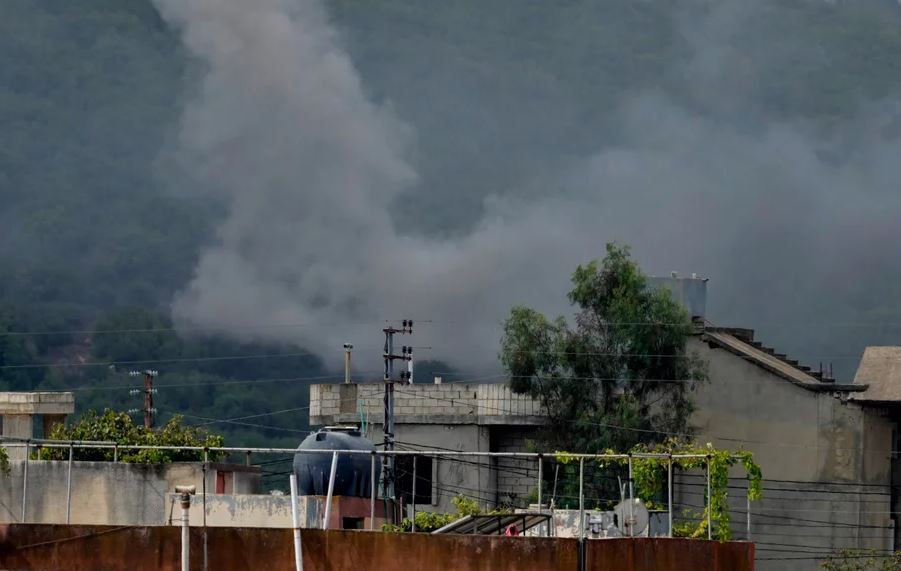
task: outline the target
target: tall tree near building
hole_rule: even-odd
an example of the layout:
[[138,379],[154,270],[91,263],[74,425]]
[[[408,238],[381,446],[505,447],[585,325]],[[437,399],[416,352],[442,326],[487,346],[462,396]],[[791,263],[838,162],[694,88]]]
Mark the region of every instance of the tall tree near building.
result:
[[577,309],[573,327],[562,316],[552,320],[526,306],[514,306],[505,324],[500,356],[514,392],[533,396],[543,403],[549,415],[549,422],[542,436],[544,445],[573,452],[594,452],[610,449],[626,452],[639,443],[660,442],[672,435],[690,433],[689,418],[693,409],[689,394],[696,381],[706,380],[706,364],[697,356],[688,352],[686,346],[693,327],[687,312],[665,289],[653,290],[626,246],[611,243],[607,245],[605,258],[577,268],[573,274],[569,300]]

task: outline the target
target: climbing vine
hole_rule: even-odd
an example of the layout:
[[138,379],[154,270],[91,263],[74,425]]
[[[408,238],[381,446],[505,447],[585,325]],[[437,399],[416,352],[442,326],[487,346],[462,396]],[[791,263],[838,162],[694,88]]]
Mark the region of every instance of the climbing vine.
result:
[[[456,513],[448,514],[429,512],[417,512],[415,518],[417,532],[431,532],[457,520],[463,517],[471,515],[504,515],[511,512],[504,509],[482,510],[475,500],[460,495],[451,500],[456,509]],[[394,533],[408,532],[412,531],[412,522],[409,518],[405,518],[398,524],[382,524],[382,531]]]
[[[699,538],[707,535],[708,516],[713,525],[712,536],[718,540],[731,540],[730,515],[728,505],[729,469],[738,465],[743,467],[747,475],[748,483],[747,498],[752,501],[760,500],[762,493],[762,471],[754,461],[752,453],[747,451],[733,451],[717,449],[710,444],[703,446],[688,444],[676,439],[671,439],[655,445],[640,444],[631,450],[630,454],[666,454],[668,457],[650,457],[632,456],[632,480],[636,495],[650,508],[661,507],[657,500],[658,494],[665,487],[671,454],[673,470],[707,470],[709,465],[710,477],[710,494],[708,499],[705,492],[705,504],[703,512],[694,515],[700,520],[695,526],[681,526],[680,535]],[[629,462],[629,458],[604,458],[596,461],[600,467],[621,466]],[[557,461],[565,465],[579,460],[579,455],[558,451],[555,455]],[[608,450],[603,453],[614,455],[614,451]],[[679,457],[684,455],[693,457]]]

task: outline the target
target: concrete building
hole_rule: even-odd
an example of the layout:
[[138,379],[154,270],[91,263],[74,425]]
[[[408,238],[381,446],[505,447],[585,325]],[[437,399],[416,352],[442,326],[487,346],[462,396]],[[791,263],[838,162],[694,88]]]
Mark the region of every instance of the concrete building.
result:
[[[70,392],[0,392],[0,420],[2,420],[2,435],[9,438],[30,439],[34,437],[34,416],[41,417],[43,435],[48,435],[55,424],[64,423],[67,415],[74,413],[74,395]],[[10,460],[22,460],[25,456],[25,448],[15,448],[9,450]]]
[[[417,384],[397,387],[395,393],[396,438],[398,449],[424,449],[487,452],[530,452],[529,440],[546,419],[540,404],[526,396],[514,394],[503,384],[449,384]],[[535,465],[526,466],[526,461],[509,458],[477,459],[465,461],[440,458],[417,459],[417,506],[438,511],[453,511],[451,500],[461,493],[478,498],[482,505],[493,506],[501,504],[524,505],[537,486],[537,477],[528,475],[529,469],[537,474]],[[312,385],[310,391],[310,423],[316,425],[361,424],[367,438],[376,443],[382,441],[382,429],[384,385],[380,383]],[[398,468],[398,491],[408,504],[412,478],[412,467],[410,458],[400,458]],[[430,492],[424,495],[421,488],[428,481]]]
[[[751,505],[751,538],[758,543],[759,570],[818,569],[818,561],[837,548],[888,550],[901,548],[897,522],[900,505],[901,466],[897,456],[901,407],[901,348],[869,348],[854,383],[837,381],[759,343],[751,330],[704,325],[706,280],[673,278],[658,281],[654,287],[667,287],[690,309],[698,325],[688,348],[708,363],[709,382],[695,384],[692,395],[696,408],[692,421],[698,443],[710,442],[721,448],[751,450],[762,468],[765,481],[764,499]],[[400,448],[443,448],[466,451],[516,451],[529,449],[528,441],[544,421],[540,405],[526,397],[511,394],[504,385],[454,384],[398,386],[395,435]],[[430,509],[449,510],[448,501],[457,491],[477,495],[485,503],[523,505],[536,489],[535,466],[485,461],[464,464],[436,459],[429,474],[433,490]],[[312,424],[359,423],[362,412],[369,437],[378,443],[381,438],[383,384],[312,385],[310,419]],[[674,503],[682,509],[703,510],[704,476],[687,474],[681,476]],[[731,500],[735,537],[746,538],[745,474],[736,469]],[[809,553],[811,559],[783,559],[786,551]]]

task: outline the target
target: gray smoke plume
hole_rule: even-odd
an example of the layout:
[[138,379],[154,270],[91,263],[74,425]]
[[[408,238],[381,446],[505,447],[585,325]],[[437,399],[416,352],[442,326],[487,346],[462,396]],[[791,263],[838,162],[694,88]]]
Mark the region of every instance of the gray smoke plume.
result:
[[[416,132],[400,119],[404,109],[372,101],[324,7],[312,0],[155,0],[166,21],[180,29],[186,47],[204,66],[202,83],[185,111],[175,154],[195,185],[228,209],[214,242],[203,252],[193,280],[173,302],[176,319],[241,335],[294,341],[337,361],[343,341],[354,341],[364,363],[378,363],[381,320],[410,317],[434,321],[419,328],[414,343],[434,346],[429,355],[474,369],[495,369],[500,323],[513,303],[528,303],[551,313],[564,312],[567,278],[576,265],[602,255],[605,241],[628,242],[648,272],[695,271],[711,277],[711,316],[739,325],[762,326],[771,338],[809,357],[828,357],[850,334],[835,329],[837,322],[860,320],[861,307],[897,314],[898,298],[863,300],[863,295],[880,295],[900,273],[893,247],[901,239],[898,142],[882,135],[889,106],[863,107],[859,118],[827,139],[802,121],[768,118],[746,94],[762,72],[735,65],[743,56],[740,30],[760,16],[745,2],[733,1],[679,23],[694,55],[669,71],[688,82],[679,98],[647,88],[627,94],[617,106],[619,140],[584,156],[551,162],[518,189],[498,189],[483,196],[476,223],[450,238],[414,231],[396,212],[422,192]],[[842,354],[854,356],[864,338],[857,335]],[[777,65],[779,58],[762,53],[757,66]],[[246,324],[286,325],[253,329]],[[858,275],[879,277],[861,284]]]

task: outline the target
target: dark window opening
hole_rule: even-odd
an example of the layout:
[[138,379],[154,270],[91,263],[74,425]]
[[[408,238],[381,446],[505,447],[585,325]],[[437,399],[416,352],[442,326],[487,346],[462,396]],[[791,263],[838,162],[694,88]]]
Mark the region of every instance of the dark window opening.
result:
[[364,518],[360,517],[343,517],[342,522],[342,529],[360,530],[364,529]]
[[414,491],[413,483],[414,461],[416,470],[415,504],[432,504],[432,483],[433,459],[429,457],[405,456],[398,456],[396,461],[397,471],[397,492],[402,502],[408,505],[412,503]]

